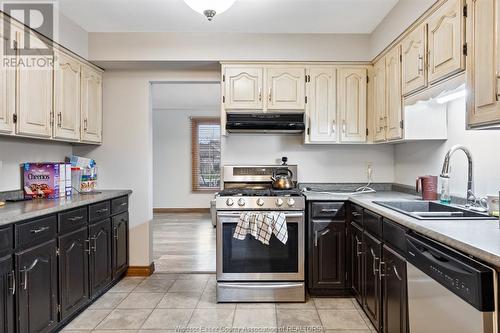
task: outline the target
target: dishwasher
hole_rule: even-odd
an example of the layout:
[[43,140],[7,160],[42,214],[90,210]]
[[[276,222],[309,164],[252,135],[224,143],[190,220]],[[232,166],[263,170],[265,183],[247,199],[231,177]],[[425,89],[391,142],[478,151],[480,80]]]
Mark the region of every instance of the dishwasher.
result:
[[493,269],[469,257],[427,238],[418,235],[408,234],[406,238],[407,252],[408,303],[410,333],[441,333],[445,332],[462,333],[496,333],[498,326],[495,312],[496,274]]

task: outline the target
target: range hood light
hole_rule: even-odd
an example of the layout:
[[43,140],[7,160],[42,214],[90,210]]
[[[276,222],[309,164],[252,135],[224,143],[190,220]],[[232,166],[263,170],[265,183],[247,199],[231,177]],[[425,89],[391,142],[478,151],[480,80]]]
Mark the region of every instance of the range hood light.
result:
[[186,4],[190,7],[195,11],[207,17],[209,21],[212,21],[213,17],[222,13],[229,9],[233,5],[236,0],[184,0]]

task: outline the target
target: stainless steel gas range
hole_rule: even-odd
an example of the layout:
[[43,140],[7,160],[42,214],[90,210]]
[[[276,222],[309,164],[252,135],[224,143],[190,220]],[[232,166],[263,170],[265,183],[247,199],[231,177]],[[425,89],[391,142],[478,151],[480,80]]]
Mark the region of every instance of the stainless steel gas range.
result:
[[[305,239],[304,232],[304,220],[305,199],[297,188],[286,190],[273,190],[271,184],[271,176],[276,168],[287,168],[292,171],[294,184],[297,182],[297,165],[283,165],[279,166],[225,166],[223,170],[224,189],[216,197],[217,221],[217,302],[296,302],[305,301],[304,264]],[[264,245],[249,235],[243,240],[234,239],[233,235],[241,213],[246,211],[277,211],[285,213],[287,222],[288,240],[286,244],[281,243],[276,237],[272,237],[269,245]]]

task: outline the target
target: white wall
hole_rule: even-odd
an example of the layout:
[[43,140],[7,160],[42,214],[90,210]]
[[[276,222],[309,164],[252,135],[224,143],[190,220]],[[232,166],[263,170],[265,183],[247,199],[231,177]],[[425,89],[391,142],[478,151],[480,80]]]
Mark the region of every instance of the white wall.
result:
[[298,177],[300,182],[364,182],[367,178],[367,162],[372,162],[374,171],[373,178],[375,182],[392,182],[394,178],[393,145],[344,145],[340,146],[303,145],[303,135],[248,135],[234,134],[222,139],[223,164],[272,164],[281,163],[281,157],[286,155],[289,159],[289,164],[298,164]]
[[[438,176],[441,172],[443,160],[448,149],[456,144],[464,145],[470,149],[474,163],[474,172],[475,190],[477,195],[498,194],[500,187],[500,151],[499,147],[500,137],[500,131],[465,131],[465,124],[466,113],[465,108],[465,98],[448,103],[448,140],[444,142],[420,142],[399,144],[395,148],[395,182],[414,186],[416,176],[431,174]],[[451,178],[450,185],[452,194],[465,198],[467,177],[467,164],[465,155],[459,151],[452,157],[451,166]]]
[[169,33],[165,32],[149,33],[138,33],[89,33],[89,59],[96,61],[218,61],[226,60],[273,61],[287,60],[292,61],[371,61],[370,55],[369,34],[284,34],[196,33]]
[[88,32],[81,27],[73,21],[61,13],[60,12],[59,19],[59,33],[57,42],[80,56],[86,59],[88,58]]
[[399,1],[372,33],[370,37],[371,58],[373,58],[381,52],[428,9],[437,1],[435,0],[399,0]]
[[106,71],[103,80],[104,89],[103,93],[104,135],[102,145],[94,148],[84,147],[75,147],[73,152],[96,159],[99,166],[99,188],[121,188],[134,190],[130,200],[130,266],[148,266],[152,261],[152,243],[150,223],[152,219],[153,197],[153,160],[151,96],[151,81],[217,81],[221,75],[217,72],[196,72],[184,71],[180,72],[154,71]]
[[46,141],[4,137],[0,137],[0,191],[18,190],[21,189],[21,177],[20,164],[26,162],[55,162],[64,161],[65,157],[72,155],[72,146],[66,143],[50,142]]

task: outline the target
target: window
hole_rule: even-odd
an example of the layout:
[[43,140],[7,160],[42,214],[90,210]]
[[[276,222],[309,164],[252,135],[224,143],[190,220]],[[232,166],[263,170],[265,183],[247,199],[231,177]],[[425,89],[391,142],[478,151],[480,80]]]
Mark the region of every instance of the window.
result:
[[192,132],[192,183],[193,191],[217,191],[220,187],[220,162],[221,158],[220,139],[220,122],[219,118],[196,118],[191,118]]

